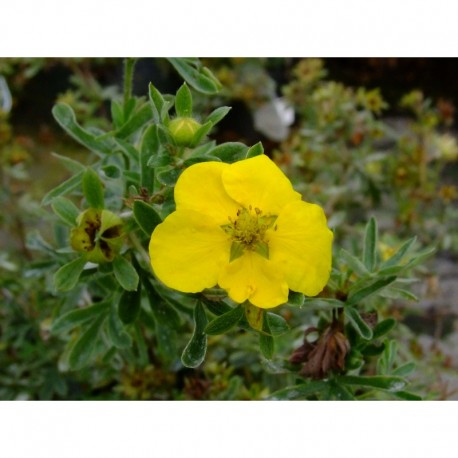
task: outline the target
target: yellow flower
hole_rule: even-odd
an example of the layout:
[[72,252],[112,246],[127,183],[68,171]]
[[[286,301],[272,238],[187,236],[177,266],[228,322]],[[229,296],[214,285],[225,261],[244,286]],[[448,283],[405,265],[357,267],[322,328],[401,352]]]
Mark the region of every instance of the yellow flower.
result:
[[317,295],[325,286],[329,278],[331,267],[331,247],[333,234],[327,227],[324,212],[319,206],[302,201],[300,194],[294,191],[290,182],[277,166],[266,156],[262,155],[230,164],[215,162],[206,162],[193,165],[183,172],[175,187],[176,210],[155,228],[150,241],[149,250],[153,270],[159,279],[169,287],[184,292],[198,292],[217,285],[226,290],[230,298],[239,304],[248,300],[254,305],[261,308],[271,308],[287,302],[289,289],[311,296]]

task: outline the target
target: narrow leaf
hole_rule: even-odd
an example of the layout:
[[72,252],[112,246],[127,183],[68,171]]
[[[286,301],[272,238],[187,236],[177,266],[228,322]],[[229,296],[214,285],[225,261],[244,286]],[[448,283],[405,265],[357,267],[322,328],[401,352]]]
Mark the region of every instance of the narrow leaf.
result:
[[114,258],[113,264],[113,271],[117,280],[122,287],[126,290],[130,291],[134,291],[138,288],[139,277],[137,272],[130,262],[123,257],[119,255]]
[[41,204],[46,205],[50,204],[53,199],[59,196],[62,196],[69,193],[80,186],[83,174],[83,170],[54,188],[45,195],[42,200]]
[[104,208],[104,195],[103,186],[101,181],[97,173],[90,168],[88,168],[85,172],[83,176],[82,185],[84,195],[88,203],[91,208],[102,209]]
[[385,335],[391,331],[395,326],[397,322],[396,321],[395,319],[391,318],[387,318],[376,325],[373,330],[373,339],[377,339]]
[[397,276],[390,276],[392,277],[387,277],[376,281],[370,285],[358,291],[351,294],[346,303],[347,307],[348,306],[354,305],[360,302],[364,299],[378,291],[386,286],[396,280]]
[[353,327],[359,334],[363,339],[369,340],[372,338],[373,334],[371,329],[362,318],[359,313],[355,308],[351,307],[347,307],[343,310],[345,310],[345,314],[349,321]]
[[92,151],[97,153],[110,154],[112,150],[110,143],[106,141],[96,140],[96,137],[80,126],[76,121],[75,113],[69,105],[62,103],[57,103],[52,110],[52,114],[61,127],[73,138],[81,144]]
[[274,339],[271,335],[271,331],[269,325],[269,323],[265,314],[264,316],[263,330],[264,332],[259,334],[259,343],[261,352],[266,359],[271,360],[273,356],[274,352]]
[[378,234],[377,223],[374,217],[371,217],[366,227],[364,239],[363,258],[364,264],[371,273],[374,269],[376,264],[377,248],[377,242]]
[[145,126],[148,122],[152,120],[153,116],[152,108],[149,103],[145,103],[132,115],[124,125],[115,132],[116,136],[122,139],[125,139]]
[[55,273],[54,278],[54,283],[56,290],[61,291],[67,291],[72,289],[77,283],[86,263],[85,256],[76,259],[64,265]]
[[389,267],[396,266],[403,258],[405,256],[416,241],[417,237],[415,236],[405,242],[394,255],[384,262],[383,262],[381,266],[381,270],[382,270]]
[[68,199],[60,196],[52,200],[51,206],[56,215],[68,226],[73,227],[76,225],[76,220],[80,212],[78,208]]
[[345,385],[354,386],[359,386],[363,387],[374,388],[384,390],[391,392],[397,392],[402,390],[406,386],[406,382],[403,378],[399,377],[387,376],[339,376],[335,379],[340,383]]
[[159,142],[157,125],[151,125],[146,130],[142,137],[140,151],[141,184],[144,187],[151,192],[154,190],[154,169],[148,165],[148,163],[151,157],[159,155],[160,146]]
[[194,331],[190,341],[184,349],[181,359],[184,366],[192,368],[198,367],[203,361],[205,357],[207,346],[207,337],[205,330],[208,321],[205,312],[201,303],[197,302],[194,312]]
[[133,211],[135,220],[146,235],[150,236],[157,225],[161,223],[162,221],[159,215],[154,208],[150,205],[143,201],[134,201]]
[[163,97],[161,93],[156,89],[151,82],[149,85],[149,97],[152,107],[153,115],[155,123],[159,123],[161,120],[161,113],[165,102]]
[[102,325],[106,317],[105,315],[100,315],[94,322],[79,338],[74,345],[73,345],[68,358],[69,365],[72,370],[80,369],[90,362],[94,352]]
[[270,400],[286,400],[305,399],[311,396],[321,392],[328,388],[328,383],[323,381],[311,381],[311,382],[288,387],[284,389],[272,393],[269,397]]
[[128,333],[124,328],[123,324],[120,320],[116,311],[115,308],[112,307],[111,313],[109,314],[107,322],[107,330],[108,336],[112,343],[115,347],[121,349],[128,348],[132,346],[132,339]]
[[211,122],[213,126],[220,122],[229,112],[232,108],[230,107],[224,106],[216,109],[205,119],[205,123],[210,122]]
[[72,310],[60,316],[52,323],[51,330],[52,334],[64,333],[92,319],[94,319],[108,310],[110,305],[110,301],[103,301],[88,307]]
[[268,328],[272,336],[276,336],[281,335],[289,331],[290,328],[286,320],[281,316],[267,311],[266,315],[266,319],[268,324]]
[[136,291],[123,291],[120,297],[118,304],[118,315],[121,321],[125,324],[130,324],[134,322],[137,318],[139,314],[140,310],[141,302],[141,285],[140,282]]
[[248,147],[242,143],[234,142],[228,142],[217,146],[210,151],[210,154],[214,156],[219,157],[223,162],[232,163],[242,159],[246,158],[246,154]]
[[186,82],[196,90],[204,94],[212,95],[219,92],[221,85],[214,75],[209,70],[204,67],[200,66],[199,61],[181,58],[169,58],[168,61],[172,64],[175,69],[183,78]]
[[341,249],[339,253],[340,257],[344,260],[347,265],[352,271],[361,276],[365,276],[369,274],[369,270],[367,269],[366,265],[361,262],[361,261],[344,249]]
[[244,311],[243,307],[240,305],[221,315],[209,323],[205,329],[206,334],[213,335],[223,334],[224,333],[231,329],[239,322],[243,315]]

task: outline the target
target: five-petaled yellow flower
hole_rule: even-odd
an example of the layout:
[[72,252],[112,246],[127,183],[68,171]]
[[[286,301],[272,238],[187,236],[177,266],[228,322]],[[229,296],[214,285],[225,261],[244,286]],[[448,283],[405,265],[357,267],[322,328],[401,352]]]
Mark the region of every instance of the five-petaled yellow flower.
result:
[[289,289],[313,297],[323,289],[330,276],[333,233],[328,228],[323,210],[317,205],[304,202],[283,173],[267,156],[261,155],[231,164],[219,162],[206,162],[193,165],[184,171],[177,181],[174,194],[177,209],[157,226],[152,234],[149,249],[152,267],[157,277],[168,287],[184,292],[198,292],[217,285],[226,290],[230,298],[239,304],[248,301],[259,308],[271,308],[287,302]]

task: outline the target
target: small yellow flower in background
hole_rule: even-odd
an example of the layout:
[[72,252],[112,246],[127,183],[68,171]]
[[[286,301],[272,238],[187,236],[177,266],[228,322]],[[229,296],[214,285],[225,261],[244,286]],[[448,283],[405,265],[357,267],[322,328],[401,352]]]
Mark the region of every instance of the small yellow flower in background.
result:
[[328,228],[323,210],[317,205],[304,202],[283,173],[267,156],[262,155],[230,164],[219,162],[206,162],[193,165],[184,171],[177,182],[175,192],[176,211],[170,214],[153,232],[149,247],[152,268],[159,279],[170,288],[185,292],[198,292],[217,285],[226,290],[230,298],[239,304],[248,300],[254,305],[261,308],[271,308],[287,302],[289,289],[313,297],[323,289],[330,276],[333,233]]

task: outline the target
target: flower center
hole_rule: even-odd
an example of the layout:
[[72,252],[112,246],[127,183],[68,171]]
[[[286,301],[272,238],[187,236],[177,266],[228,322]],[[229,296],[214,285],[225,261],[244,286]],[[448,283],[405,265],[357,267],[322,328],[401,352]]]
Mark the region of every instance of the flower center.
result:
[[266,238],[266,231],[273,226],[277,218],[277,215],[263,215],[262,211],[258,208],[254,208],[250,205],[248,209],[243,207],[237,211],[237,217],[234,219],[229,217],[230,223],[220,227],[230,236],[232,240],[230,258],[230,262],[241,256],[245,250],[255,251],[262,256],[269,259],[269,250],[268,241]]

